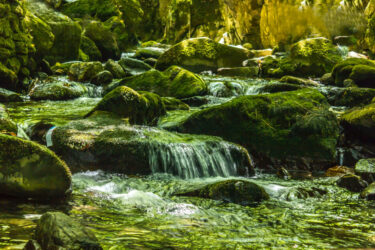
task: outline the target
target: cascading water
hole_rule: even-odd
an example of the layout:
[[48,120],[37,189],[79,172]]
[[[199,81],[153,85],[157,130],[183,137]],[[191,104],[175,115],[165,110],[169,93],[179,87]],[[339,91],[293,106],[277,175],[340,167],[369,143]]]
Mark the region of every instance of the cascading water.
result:
[[153,173],[167,173],[178,176],[185,179],[203,177],[212,177],[219,176],[226,177],[239,175],[240,168],[244,168],[241,157],[235,157],[234,152],[238,152],[242,149],[239,149],[233,144],[222,141],[216,142],[200,142],[192,144],[178,143],[173,143],[167,144],[163,143],[152,143],[149,148],[149,163]]

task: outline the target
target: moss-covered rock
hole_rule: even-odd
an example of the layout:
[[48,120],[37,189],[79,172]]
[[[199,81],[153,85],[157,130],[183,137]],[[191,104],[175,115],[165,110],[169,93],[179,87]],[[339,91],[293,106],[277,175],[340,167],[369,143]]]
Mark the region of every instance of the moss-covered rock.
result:
[[375,181],[375,158],[372,158],[368,159],[362,159],[356,163],[355,168],[355,173],[365,180],[369,183],[371,183]]
[[308,79],[301,78],[292,76],[283,76],[280,80],[280,82],[284,82],[292,84],[300,85],[305,86],[316,87],[320,85],[316,82],[312,80]]
[[0,104],[0,133],[5,133],[9,134],[12,133],[16,134],[18,130],[17,126],[11,119],[7,111],[6,107],[2,104]]
[[341,119],[341,123],[345,130],[345,134],[350,137],[359,139],[365,141],[372,142],[375,138],[374,127],[375,129],[375,103],[373,103],[363,107],[359,107],[349,110],[342,115]]
[[165,114],[165,108],[163,103],[161,99],[158,95],[152,93],[146,92],[141,92],[139,93],[130,88],[123,86],[121,86],[108,93],[104,97],[97,105],[88,115],[90,115],[94,112],[99,110],[104,111],[108,111],[125,118],[129,118],[129,122],[132,124],[156,124],[158,118]]
[[249,181],[239,180],[228,180],[224,181],[220,181],[212,184],[209,184],[198,189],[178,194],[178,195],[205,198],[227,202],[234,203],[246,206],[253,205],[262,201],[269,199],[269,196],[264,189],[264,188],[254,183]]
[[84,82],[88,82],[92,80],[99,72],[103,71],[103,67],[101,63],[99,62],[80,62],[78,63],[74,63],[69,67],[69,71],[68,74],[71,80],[75,81]]
[[119,15],[119,11],[116,5],[110,0],[79,0],[64,4],[62,11],[64,14],[73,18],[83,18],[87,16],[96,17],[102,21],[106,21],[108,19],[113,16]]
[[111,59],[109,59],[105,64],[104,69],[109,71],[112,74],[115,79],[118,79],[123,78],[127,76],[127,74],[124,70],[120,64]]
[[340,187],[345,188],[350,191],[353,192],[360,192],[364,190],[368,185],[369,184],[358,176],[350,174],[349,174],[343,176],[337,181],[337,185]]
[[35,232],[34,238],[40,245],[44,249],[90,249],[101,250],[102,248],[93,232],[84,226],[79,222],[60,212],[47,212],[39,219]]
[[0,89],[0,103],[15,102],[22,102],[23,100],[19,94],[15,92],[11,91],[1,88]]
[[375,183],[372,183],[361,192],[360,196],[362,199],[371,200],[375,200]]
[[88,91],[86,87],[81,84],[74,82],[70,82],[62,81],[55,77],[50,77],[42,81],[39,80],[31,90],[30,89],[29,95],[31,99],[36,100],[68,100],[77,98],[87,93]]
[[109,87],[106,91],[107,92],[113,89],[118,86],[127,86],[134,89],[138,91],[147,91],[155,93],[161,96],[167,96],[179,98],[186,98],[194,96],[204,95],[207,91],[207,87],[205,82],[197,75],[193,73],[177,66],[173,66],[162,72],[155,70],[151,70],[140,75],[133,76],[128,78],[125,78],[119,82]]
[[95,85],[101,86],[102,85],[106,85],[111,83],[113,79],[113,77],[112,73],[106,70],[100,72],[92,78],[90,82]]
[[375,82],[374,84],[375,74],[375,67],[373,67],[365,65],[357,65],[352,68],[352,71],[349,77],[357,86],[362,87],[375,88]]
[[227,103],[200,111],[192,115],[179,126],[180,131],[198,134],[206,134],[220,136],[227,140],[238,143],[246,147],[259,160],[261,167],[265,167],[270,161],[275,168],[280,164],[286,164],[291,167],[320,169],[328,167],[335,162],[336,145],[339,134],[338,123],[335,116],[329,111],[325,97],[316,90],[308,89],[302,89],[297,91],[283,92],[274,94],[238,97]]
[[53,34],[55,38],[53,45],[48,51],[45,57],[51,64],[64,61],[75,60],[78,58],[80,45],[81,41],[81,35],[82,31],[81,26],[77,23],[73,21],[68,17],[56,11],[45,3],[37,0],[27,0],[26,3],[27,9],[33,14],[38,17],[50,27]]
[[[335,66],[332,71],[332,75],[335,85],[339,86],[343,86],[343,82],[347,79],[349,79],[354,67],[359,66],[364,66],[375,67],[375,63],[374,61],[360,58],[349,58],[335,65]],[[358,70],[357,68],[357,72],[354,76],[358,77]]]
[[179,176],[183,178],[195,178],[199,177],[253,175],[254,171],[249,155],[245,149],[237,145],[226,142],[216,137],[172,133],[164,130],[142,126],[128,125],[123,120],[111,113],[97,111],[86,119],[73,121],[66,125],[57,127],[53,134],[53,148],[69,165],[74,172],[90,169],[99,169],[107,171],[113,171],[132,175],[137,174],[144,175],[152,173],[167,173]]
[[16,137],[0,134],[0,194],[2,195],[19,197],[24,198],[29,198],[54,199],[64,196],[69,192],[71,184],[71,177],[69,169],[64,162],[57,157],[54,153],[45,147],[33,142],[24,140]]
[[84,29],[84,35],[93,41],[98,49],[100,50],[103,60],[115,59],[120,57],[120,50],[117,43],[116,38],[112,31],[102,23],[96,20],[88,20],[84,19],[86,20],[81,21],[81,24]]
[[197,73],[207,70],[211,70],[215,71],[219,68],[238,67],[242,66],[242,62],[249,58],[251,52],[245,49],[229,46],[214,42],[214,41],[207,38],[195,38],[191,39],[185,40],[173,46],[160,56],[157,63],[156,68],[160,70],[164,70],[173,65],[180,66]]
[[98,61],[102,60],[102,55],[100,51],[96,45],[95,42],[86,36],[82,36],[81,41],[80,50],[84,53],[89,57],[89,60],[94,61]]
[[136,52],[135,57],[139,59],[145,60],[145,59],[149,58],[153,58],[158,59],[166,50],[167,49],[156,47],[141,47],[136,50]]
[[122,59],[118,61],[118,62],[125,71],[134,73],[135,74],[143,73],[152,69],[153,68],[149,65],[140,60],[132,58],[122,58]]
[[167,111],[178,110],[189,110],[190,108],[187,104],[178,99],[171,97],[162,97],[162,101],[164,104],[165,108]]
[[340,106],[353,107],[366,105],[371,103],[371,101],[375,96],[375,91],[374,89],[364,88],[353,87],[351,88],[332,88],[325,92],[323,92],[326,96],[330,104],[336,106]]
[[0,87],[2,87],[8,89],[13,89],[13,90],[17,88],[18,79],[17,74],[13,71],[9,69],[0,62]]

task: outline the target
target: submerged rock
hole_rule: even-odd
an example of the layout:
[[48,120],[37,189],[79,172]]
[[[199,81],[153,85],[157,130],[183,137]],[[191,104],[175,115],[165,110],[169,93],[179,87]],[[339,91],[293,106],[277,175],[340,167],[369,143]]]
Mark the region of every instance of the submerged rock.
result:
[[46,212],[40,219],[37,224],[34,237],[43,249],[82,249],[101,250],[102,248],[99,243],[96,237],[92,231],[85,227],[79,222],[60,212]]
[[0,103],[15,102],[22,102],[23,100],[19,94],[15,92],[1,88],[0,89]]
[[88,92],[88,88],[79,83],[60,80],[55,77],[50,77],[45,80],[41,81],[37,80],[34,87],[30,90],[29,95],[31,99],[36,100],[68,100],[77,98],[87,93]]
[[247,50],[218,43],[208,38],[193,38],[191,39],[185,40],[173,46],[160,56],[156,65],[156,68],[160,70],[164,70],[173,65],[177,65],[197,73],[207,70],[217,71],[218,68],[225,68],[240,67],[242,66],[242,62],[249,58],[251,52]]
[[350,174],[349,174],[343,176],[337,181],[337,185],[340,187],[345,188],[350,191],[353,192],[360,192],[364,190],[368,185],[369,184],[358,176]]
[[316,169],[323,169],[335,163],[336,145],[339,134],[338,122],[334,114],[329,111],[325,97],[316,90],[308,89],[264,95],[238,97],[229,102],[197,112],[186,119],[179,127],[179,131],[198,134],[206,134],[220,136],[227,140],[238,143],[246,147],[251,154],[255,155],[259,162],[261,167],[267,167],[268,164],[275,167],[285,164],[291,167]]
[[6,107],[2,104],[0,102],[0,133],[17,133],[18,129],[16,124],[12,121],[7,111]]
[[228,180],[226,181],[221,181],[190,191],[176,194],[182,196],[189,196],[196,197],[205,198],[238,204],[245,206],[253,205],[254,203],[258,203],[265,200],[269,200],[269,196],[264,189],[264,188],[254,183],[249,181],[239,180]]
[[355,173],[360,176],[369,183],[371,183],[375,181],[375,158],[371,158],[373,159],[362,159],[356,163],[355,168]]
[[129,122],[132,124],[148,124],[152,125],[157,123],[158,118],[166,113],[164,103],[158,95],[152,93],[146,92],[137,92],[130,88],[122,86],[115,89],[106,95],[88,115],[89,117],[93,112],[101,110],[102,111],[108,111],[120,116],[124,118],[129,118]]
[[204,95],[207,91],[207,87],[205,82],[197,75],[193,73],[177,66],[173,66],[162,72],[155,70],[151,70],[140,75],[137,75],[132,77],[126,78],[117,83],[110,85],[106,90],[106,92],[113,90],[116,86],[127,86],[137,91],[147,91],[155,93],[161,96],[173,97],[180,98],[186,98],[194,96]]
[[0,134],[0,194],[2,195],[23,198],[56,199],[65,196],[70,191],[71,181],[71,176],[70,171],[66,164],[61,160],[51,151],[45,147],[33,142],[24,140],[16,137]]
[[52,140],[54,144],[53,148],[69,165],[74,172],[90,168],[118,172],[132,175],[136,174],[167,173],[186,178],[221,176],[253,175],[254,173],[250,157],[245,149],[237,145],[222,140],[216,137],[212,137],[173,133],[154,128],[138,126],[128,126],[120,119],[108,113],[97,112],[86,119],[73,121],[63,127],[58,127],[54,130]]

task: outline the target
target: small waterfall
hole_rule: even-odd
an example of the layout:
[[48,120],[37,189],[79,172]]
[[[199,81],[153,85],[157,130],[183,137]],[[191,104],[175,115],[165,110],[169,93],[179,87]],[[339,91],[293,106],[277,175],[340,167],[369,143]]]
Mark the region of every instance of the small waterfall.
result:
[[338,158],[339,166],[343,166],[344,162],[344,159],[345,149],[340,147],[338,149],[337,147]]
[[215,177],[219,176],[226,177],[239,175],[239,170],[245,168],[246,170],[248,166],[244,166],[244,156],[235,155],[243,151],[236,146],[236,145],[221,141],[210,141],[212,142],[186,143],[169,143],[171,144],[151,143],[149,150],[149,163],[153,173],[168,173],[186,179],[202,177]]

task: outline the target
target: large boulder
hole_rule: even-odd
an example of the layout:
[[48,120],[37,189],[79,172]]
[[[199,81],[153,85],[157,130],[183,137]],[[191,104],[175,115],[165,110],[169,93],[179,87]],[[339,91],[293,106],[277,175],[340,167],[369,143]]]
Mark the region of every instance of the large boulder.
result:
[[[78,58],[81,39],[82,30],[79,24],[75,22],[68,17],[58,12],[49,6],[45,3],[37,0],[27,0],[26,2],[27,8],[31,13],[38,17],[50,27],[55,39],[54,40],[53,45],[48,51],[45,57],[51,64],[58,62],[73,60]],[[44,39],[42,36],[40,39]]]
[[188,196],[206,198],[248,206],[269,199],[269,196],[264,189],[264,188],[254,183],[249,181],[239,180],[228,180],[224,181],[221,181],[211,184],[192,190],[177,194],[183,196]]
[[36,80],[34,87],[30,90],[29,95],[31,99],[36,100],[68,100],[77,98],[87,93],[88,92],[88,88],[79,83],[69,81],[62,81],[55,77],[50,77],[44,80]]
[[302,90],[252,96],[245,96],[236,98],[229,102],[194,113],[177,127],[178,131],[199,134],[204,134],[220,136],[229,141],[238,143],[246,147],[256,158],[261,167],[276,166],[285,164],[291,167],[317,169],[329,168],[335,161],[336,144],[339,134],[338,122],[334,114],[328,110],[329,106],[324,96],[316,90],[310,89],[300,89]]
[[71,80],[75,81],[84,82],[90,82],[96,75],[102,71],[103,71],[103,67],[101,63],[99,62],[76,62],[78,63],[74,63],[69,67],[69,71],[68,74]]
[[47,212],[40,218],[37,224],[34,237],[37,242],[41,247],[43,249],[82,249],[101,250],[102,248],[93,232],[84,226],[79,222],[60,212]]
[[240,67],[242,66],[242,62],[249,58],[251,52],[247,50],[218,43],[208,38],[195,38],[191,39],[185,40],[175,45],[169,49],[160,56],[156,65],[156,68],[160,70],[164,70],[173,65],[180,66],[197,73],[207,70],[217,71],[218,68],[225,68]]
[[0,133],[12,133],[16,134],[18,130],[17,126],[11,119],[7,111],[6,107],[2,104],[0,104]]
[[363,141],[369,142],[373,142],[375,139],[375,134],[374,130],[375,126],[375,103],[371,103],[371,104],[361,107],[354,108],[345,112],[341,118],[341,123],[345,130],[345,134],[350,137],[359,139]]
[[25,198],[52,199],[63,197],[70,191],[71,181],[71,176],[70,171],[66,164],[61,160],[51,151],[45,147],[33,142],[24,140],[13,136],[9,136],[4,134],[0,134],[0,193],[1,195]]
[[167,96],[179,98],[188,98],[188,97],[204,95],[207,91],[207,87],[205,82],[197,75],[193,73],[177,66],[173,66],[162,72],[155,70],[151,70],[140,75],[135,76],[127,78],[125,78],[119,82],[109,87],[106,91],[107,92],[115,87],[120,86],[127,86],[134,89],[138,91],[146,91],[153,92],[161,96]]
[[97,105],[88,115],[92,114],[96,111],[108,111],[125,118],[129,118],[129,122],[132,124],[148,124],[153,125],[157,123],[158,118],[166,113],[165,109],[164,104],[159,96],[155,94],[147,92],[139,92],[139,93],[132,89],[124,86],[120,86],[104,96],[104,97]]
[[173,133],[154,128],[139,126],[129,126],[122,120],[110,113],[97,111],[86,119],[73,121],[66,125],[55,129],[52,136],[53,148],[69,165],[73,172],[80,171],[90,168],[129,174],[139,174],[143,175],[160,172],[171,174],[186,178],[221,176],[253,175],[254,171],[250,157],[245,149],[235,144],[226,142],[216,137],[212,137]]

